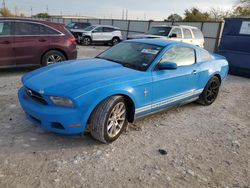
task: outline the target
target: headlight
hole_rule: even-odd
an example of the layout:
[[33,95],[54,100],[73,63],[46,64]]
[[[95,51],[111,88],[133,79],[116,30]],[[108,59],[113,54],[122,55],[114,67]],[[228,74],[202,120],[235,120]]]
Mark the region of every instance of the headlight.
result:
[[73,101],[67,98],[55,96],[51,96],[49,97],[53,103],[60,106],[73,107],[74,105]]

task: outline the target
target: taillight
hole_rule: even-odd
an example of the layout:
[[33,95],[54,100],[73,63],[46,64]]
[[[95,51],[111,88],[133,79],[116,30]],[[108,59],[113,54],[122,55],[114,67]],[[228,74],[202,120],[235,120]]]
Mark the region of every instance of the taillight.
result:
[[72,38],[69,38],[69,42],[74,43],[76,42],[76,39],[74,37],[70,37]]

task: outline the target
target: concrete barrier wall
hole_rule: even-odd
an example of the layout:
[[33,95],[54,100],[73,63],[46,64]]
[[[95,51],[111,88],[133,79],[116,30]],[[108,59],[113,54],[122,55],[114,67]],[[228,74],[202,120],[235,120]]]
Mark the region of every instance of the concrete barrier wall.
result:
[[105,19],[70,19],[56,18],[52,18],[51,21],[67,24],[71,22],[72,21],[84,22],[88,22],[92,24],[95,24],[110,25],[118,27],[122,30],[122,32],[124,39],[126,39],[128,35],[133,34],[143,33],[147,31],[150,27],[158,25],[186,25],[198,27],[203,33],[205,38],[205,49],[206,49],[212,52],[217,50],[221,36],[222,31],[223,27],[223,22],[175,22],[153,21],[149,21],[127,20]]

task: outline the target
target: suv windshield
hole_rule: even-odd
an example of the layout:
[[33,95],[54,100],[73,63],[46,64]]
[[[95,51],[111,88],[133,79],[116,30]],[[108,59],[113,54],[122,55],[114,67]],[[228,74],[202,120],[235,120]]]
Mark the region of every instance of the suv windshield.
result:
[[74,27],[76,23],[72,22],[70,23],[65,27],[70,29]]
[[140,43],[132,42],[123,42],[109,49],[98,56],[96,57],[99,58],[104,59],[118,63],[126,67],[142,71],[148,70],[147,69],[162,49],[164,47],[153,45]]
[[167,36],[168,36],[171,29],[171,27],[151,27],[149,31],[147,33],[152,35]]
[[97,27],[95,26],[89,26],[84,29],[86,31],[91,31]]

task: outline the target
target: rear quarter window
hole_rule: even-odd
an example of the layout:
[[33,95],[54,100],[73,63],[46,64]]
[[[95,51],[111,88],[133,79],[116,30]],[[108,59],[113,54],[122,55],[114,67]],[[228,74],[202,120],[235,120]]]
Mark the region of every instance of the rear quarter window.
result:
[[192,37],[192,34],[190,30],[185,28],[183,28],[184,38],[189,39],[193,38]]
[[204,37],[201,31],[197,29],[192,29],[193,34],[195,38],[199,39],[203,39]]
[[202,63],[203,61],[207,61],[211,60],[211,56],[209,52],[205,50],[201,49],[200,56]]

